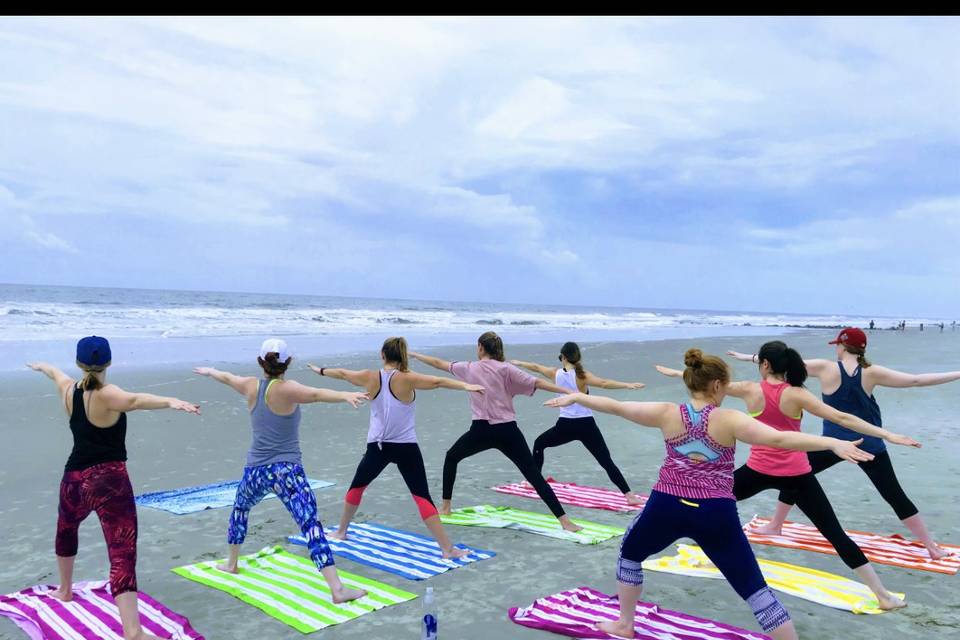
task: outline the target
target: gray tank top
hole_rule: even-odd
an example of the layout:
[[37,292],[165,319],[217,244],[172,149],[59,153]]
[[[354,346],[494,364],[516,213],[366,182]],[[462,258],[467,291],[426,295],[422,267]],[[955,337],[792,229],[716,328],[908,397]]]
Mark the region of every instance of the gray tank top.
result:
[[251,423],[253,437],[246,464],[248,467],[265,465],[279,462],[302,463],[302,458],[299,443],[299,428],[301,416],[301,410],[299,404],[292,414],[283,417],[271,411],[266,402],[266,394],[273,381],[259,380],[257,400],[251,412]]

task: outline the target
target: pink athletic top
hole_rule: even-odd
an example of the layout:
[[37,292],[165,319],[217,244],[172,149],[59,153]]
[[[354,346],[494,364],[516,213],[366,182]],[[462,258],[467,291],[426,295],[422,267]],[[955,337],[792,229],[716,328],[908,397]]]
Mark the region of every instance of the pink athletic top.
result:
[[708,434],[709,416],[716,407],[709,404],[698,412],[688,403],[679,407],[686,432],[681,436],[665,440],[666,456],[653,490],[684,498],[699,499],[721,498],[734,499],[733,482],[735,447],[727,447],[716,442]]
[[468,394],[473,420],[485,420],[492,424],[505,423],[515,421],[516,417],[513,405],[513,396],[522,394],[532,396],[536,389],[536,378],[511,364],[491,359],[469,362],[453,362],[450,366],[450,373],[464,382],[481,385],[485,388],[484,393],[472,393]]
[[370,403],[370,417],[367,443],[378,443],[388,442],[397,443],[417,443],[415,427],[415,398],[408,404],[395,397],[390,387],[391,378],[396,374],[396,370],[381,370],[379,374],[380,378],[380,390]]
[[[748,467],[760,473],[776,476],[798,476],[812,471],[806,452],[757,445],[753,445],[746,463]],[[759,421],[780,431],[789,431],[800,432],[802,415],[794,418],[785,415],[780,409],[780,401],[782,394],[788,387],[786,381],[775,385],[763,380],[760,385],[764,396],[764,407],[762,412],[753,416]]]

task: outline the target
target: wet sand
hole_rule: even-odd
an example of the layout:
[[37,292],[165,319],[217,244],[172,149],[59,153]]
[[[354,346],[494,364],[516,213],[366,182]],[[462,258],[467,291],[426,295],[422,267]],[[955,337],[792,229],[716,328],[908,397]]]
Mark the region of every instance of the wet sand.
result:
[[[498,552],[495,558],[418,583],[338,558],[339,567],[420,594],[428,584],[436,591],[442,637],[467,640],[553,637],[514,625],[505,618],[508,607],[527,605],[537,597],[584,584],[613,594],[618,541],[588,547],[511,531],[450,527],[455,540]],[[0,396],[4,409],[0,432],[7,459],[0,469],[0,534],[7,550],[0,566],[0,593],[57,580],[53,544],[59,478],[70,447],[69,430],[51,383],[38,373],[5,374]],[[126,388],[182,397],[202,403],[202,418],[166,411],[131,414],[128,432],[129,471],[137,493],[236,479],[240,475],[251,435],[243,399],[225,386],[192,375],[188,365],[143,371],[112,370],[111,380]],[[206,638],[301,638],[302,634],[227,595],[174,576],[171,567],[224,555],[228,508],[181,516],[140,508],[139,587],[189,619]],[[955,412],[960,400],[960,382],[945,386],[904,390],[880,389],[877,394],[887,426],[920,439],[923,450],[892,449],[893,462],[909,496],[916,502],[938,540],[960,545],[960,526],[955,499],[960,469]],[[878,565],[877,570],[890,589],[907,592],[908,609],[880,616],[856,616],[784,595],[782,599],[804,638],[960,638],[960,578]],[[327,525],[338,521],[344,493],[363,450],[369,412],[342,404],[305,407],[301,431],[305,466],[310,476],[338,483],[316,493],[322,519]],[[602,376],[647,382],[642,392],[602,392],[621,399],[679,401],[685,396],[682,385],[653,371],[654,363],[679,366],[684,348],[696,345],[711,353],[755,350],[762,338],[706,338],[638,343],[595,343],[583,346],[585,366]],[[675,609],[756,630],[750,611],[726,583],[648,572],[644,599]],[[916,372],[960,369],[960,332],[872,332],[870,356],[886,366]],[[443,453],[470,424],[467,403],[463,393],[441,390],[418,395],[418,430],[434,498],[439,499]],[[819,476],[846,528],[886,533],[907,533],[861,472],[846,463]],[[603,414],[597,418],[615,459],[634,489],[646,494],[653,483],[664,452],[658,433]],[[492,450],[462,462],[456,486],[455,507],[489,503],[547,512],[542,503],[490,492],[492,485],[520,480],[520,473],[500,454]],[[425,530],[396,470],[391,467],[367,490],[357,519],[420,532]],[[422,611],[420,599],[318,632],[324,638],[417,638]],[[603,471],[577,442],[546,451],[545,475],[596,486],[611,487]],[[282,542],[296,527],[278,500],[269,500],[252,511],[245,552]],[[95,516],[83,524],[75,579],[105,579],[108,569],[105,548]],[[555,422],[556,412],[539,405],[551,395],[539,391],[533,398],[517,398],[518,420],[529,442]],[[757,556],[850,575],[838,557],[756,545]],[[832,357],[831,332],[808,332],[787,337],[807,357]],[[507,357],[554,364],[559,345],[507,345]],[[739,504],[741,519],[772,512],[777,494],[769,492]],[[633,516],[569,507],[570,515],[625,527]],[[374,352],[363,357],[323,358],[319,366],[377,367]],[[301,360],[291,378],[319,386],[348,387],[305,371]],[[429,351],[448,360],[472,358],[473,345]],[[0,620],[0,639],[25,637],[8,621]],[[737,362],[735,369],[740,378],[756,378],[756,366]],[[256,374],[255,362],[225,366],[236,373]],[[820,433],[819,421],[805,417],[805,431]],[[739,447],[738,463],[746,459],[747,447]],[[729,407],[743,408],[732,398]]]

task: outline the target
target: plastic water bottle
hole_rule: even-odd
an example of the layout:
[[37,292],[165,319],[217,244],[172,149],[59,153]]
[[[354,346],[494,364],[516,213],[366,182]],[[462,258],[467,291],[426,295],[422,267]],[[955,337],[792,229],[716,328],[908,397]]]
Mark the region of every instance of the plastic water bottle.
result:
[[434,611],[434,594],[433,587],[426,587],[423,603],[424,614],[422,621],[422,627],[421,640],[437,640],[438,636],[438,624],[436,615]]

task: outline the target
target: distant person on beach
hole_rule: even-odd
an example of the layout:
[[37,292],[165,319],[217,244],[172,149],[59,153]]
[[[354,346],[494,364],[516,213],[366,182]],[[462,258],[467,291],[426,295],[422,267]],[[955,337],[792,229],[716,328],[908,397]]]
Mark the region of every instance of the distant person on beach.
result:
[[622,543],[617,567],[619,619],[598,624],[603,632],[626,638],[633,638],[636,604],[642,592],[644,577],[642,563],[681,538],[692,538],[752,610],[763,631],[776,640],[791,640],[798,637],[788,612],[767,585],[741,526],[735,498],[734,462],[736,442],[801,451],[829,450],[853,463],[871,458],[856,447],[856,443],[771,428],[739,411],[719,408],[730,388],[730,371],[725,361],[692,348],[684,356],[685,369],[680,374],[688,390],[691,401],[681,405],[665,402],[624,402],[578,392],[547,401],[546,406],[563,407],[578,404],[597,411],[613,414],[641,425],[661,429],[667,454],[645,507],[629,527]]
[[[846,327],[830,344],[836,345],[836,360],[812,359],[803,361],[809,374],[819,379],[824,403],[839,410],[852,414],[878,427],[882,427],[881,411],[872,391],[879,386],[900,388],[938,385],[960,380],[960,371],[942,373],[910,374],[871,364],[866,357],[867,337],[860,329]],[[904,492],[892,466],[892,461],[882,438],[866,436],[861,448],[873,454],[875,458],[860,467],[907,528],[926,547],[932,559],[942,558],[949,553],[936,544],[917,508]],[[779,532],[797,497],[791,492],[782,490],[776,512],[769,526],[770,533]],[[812,471],[815,475],[841,461],[832,454],[821,452],[807,454]],[[834,420],[825,419],[823,423],[823,435],[849,440],[862,438]],[[749,360],[757,357],[735,352],[729,353],[738,359]]]
[[924,323],[919,323],[919,330],[922,332],[924,329]]
[[138,607],[136,568],[138,525],[134,494],[125,464],[127,457],[125,442],[128,412],[140,410],[173,409],[199,415],[199,406],[175,398],[128,392],[106,381],[106,370],[111,365],[112,355],[108,339],[90,335],[77,343],[76,362],[85,376],[78,382],[54,366],[40,362],[27,365],[30,369],[46,374],[57,386],[60,400],[68,416],[74,444],[60,485],[57,529],[55,543],[60,583],[51,596],[68,603],[73,599],[72,585],[74,564],[78,550],[78,529],[90,513],[95,511],[100,521],[110,562],[110,591],[118,609],[125,640],[159,640],[156,636],[146,633],[141,626]]
[[[885,588],[866,556],[842,527],[805,454],[787,451],[781,448],[758,445],[752,447],[747,462],[734,473],[734,495],[739,502],[768,489],[790,492],[796,496],[798,506],[822,535],[834,548],[841,559],[875,594],[881,609],[895,609],[905,606],[904,602]],[[781,431],[799,432],[804,411],[839,424],[863,434],[883,438],[895,444],[919,447],[917,441],[877,427],[853,415],[842,412],[826,404],[802,387],[808,374],[801,355],[780,340],[764,343],[754,360],[758,366],[761,382],[742,381],[729,383],[726,393],[743,400],[749,413],[762,423]],[[666,375],[681,375],[677,370],[658,367]],[[756,533],[770,533],[761,527]],[[868,454],[867,461],[874,455]]]
[[869,328],[870,330],[874,330],[875,326],[875,324],[873,320],[871,320],[869,324]]
[[408,353],[411,357],[440,370],[449,372],[457,378],[466,382],[483,386],[485,393],[469,395],[472,418],[471,426],[446,453],[444,464],[441,514],[451,514],[451,503],[458,465],[462,460],[487,450],[495,448],[510,459],[536,491],[565,530],[575,532],[582,528],[570,520],[553,491],[538,470],[526,441],[516,422],[513,397],[520,394],[533,395],[537,389],[563,394],[569,391],[560,386],[535,377],[504,361],[504,350],[501,338],[493,331],[480,335],[477,346],[477,362],[452,362],[414,352]]
[[251,420],[253,438],[230,518],[228,530],[229,559],[216,568],[229,573],[239,573],[238,562],[240,550],[247,534],[249,511],[272,491],[283,503],[297,524],[307,543],[311,558],[329,586],[334,603],[342,603],[364,597],[366,591],[345,588],[334,565],[334,560],[319,519],[315,496],[304,471],[299,440],[300,405],[318,402],[336,403],[345,402],[356,408],[368,397],[365,393],[342,392],[305,386],[295,381],[284,380],[284,376],[292,360],[286,343],[279,339],[268,339],[262,344],[257,361],[263,371],[263,378],[243,377],[208,367],[195,368],[194,372],[229,386],[246,398]]
[[944,324],[942,321],[939,325],[940,330],[941,334],[944,330]]
[[[533,447],[533,457],[538,470],[542,472],[545,448],[561,446],[575,440],[580,441],[606,472],[611,481],[624,495],[629,504],[638,504],[642,502],[641,497],[633,493],[620,470],[614,462],[601,432],[590,410],[578,404],[560,408],[560,416],[555,425],[536,438]],[[640,390],[646,385],[638,382],[621,382],[616,380],[600,378],[584,368],[579,347],[575,342],[567,342],[561,348],[559,358],[561,367],[553,367],[511,359],[512,364],[537,373],[570,391],[588,393],[591,386],[607,389]]]
[[415,425],[416,391],[443,388],[482,394],[484,387],[448,378],[425,375],[409,371],[407,341],[402,337],[391,337],[384,342],[381,350],[382,368],[377,370],[354,370],[309,366],[318,375],[344,380],[365,389],[371,400],[366,450],[358,466],[346,496],[343,512],[338,529],[330,538],[346,541],[349,526],[359,507],[364,491],[389,464],[396,464],[426,526],[438,543],[443,558],[457,558],[469,555],[469,551],[455,547],[444,529],[430,494],[422,455],[417,440]]

